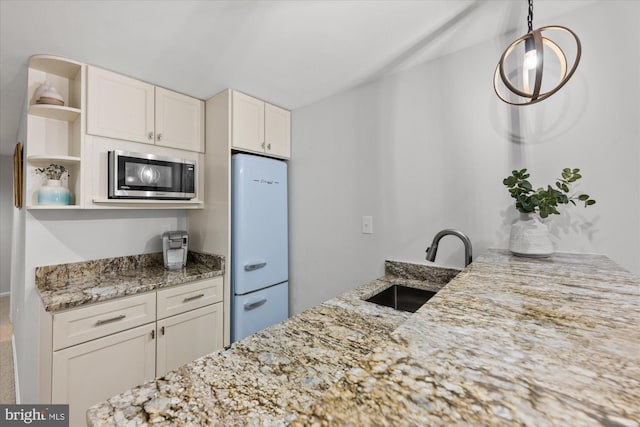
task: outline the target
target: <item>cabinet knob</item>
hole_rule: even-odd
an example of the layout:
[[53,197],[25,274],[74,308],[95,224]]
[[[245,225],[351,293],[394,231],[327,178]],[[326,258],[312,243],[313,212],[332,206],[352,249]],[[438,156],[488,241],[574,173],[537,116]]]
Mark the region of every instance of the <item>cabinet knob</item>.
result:
[[148,139],[153,140],[154,136],[154,133],[153,132],[149,132],[148,135]]
[[161,330],[161,335],[165,335],[165,328],[166,327],[162,326],[160,332]]
[[271,150],[271,144],[269,144],[271,143],[267,144],[267,149],[270,150]]
[[155,339],[155,330],[152,330],[151,333],[151,339]]
[[157,136],[157,140],[160,141],[162,139],[162,135],[160,132]]
[[264,150],[265,148],[265,142],[262,142],[261,146]]

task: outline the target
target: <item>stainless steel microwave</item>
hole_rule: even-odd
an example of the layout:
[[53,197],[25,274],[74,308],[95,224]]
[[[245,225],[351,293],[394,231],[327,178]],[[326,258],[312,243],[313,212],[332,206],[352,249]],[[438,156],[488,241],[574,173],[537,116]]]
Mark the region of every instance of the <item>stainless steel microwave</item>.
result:
[[191,160],[171,158],[149,154],[143,154],[116,150],[108,151],[108,198],[113,199],[123,198],[132,199],[147,199],[188,200],[196,197],[195,181],[196,177],[196,162]]

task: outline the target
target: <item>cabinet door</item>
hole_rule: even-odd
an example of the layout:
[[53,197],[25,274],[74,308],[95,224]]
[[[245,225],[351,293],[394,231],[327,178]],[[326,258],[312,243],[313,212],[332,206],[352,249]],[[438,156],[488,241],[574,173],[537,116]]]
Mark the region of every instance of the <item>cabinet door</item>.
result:
[[157,376],[161,376],[181,366],[209,353],[222,349],[223,345],[223,322],[222,303],[218,303],[157,321],[158,338],[157,347]]
[[146,143],[154,143],[154,86],[128,77],[94,67],[88,67],[87,116],[87,133],[95,135]]
[[266,153],[274,156],[288,158],[290,157],[290,112],[281,108],[269,104],[265,104],[265,131]]
[[204,102],[179,93],[156,87],[156,100],[155,121],[156,143],[158,145],[179,149],[204,152]]
[[62,350],[53,353],[52,403],[69,403],[70,419],[69,425],[85,425],[85,412],[90,406],[140,384],[153,379],[155,375],[155,322]]
[[264,153],[263,142],[264,144],[264,102],[233,90],[232,95],[232,147],[243,150]]

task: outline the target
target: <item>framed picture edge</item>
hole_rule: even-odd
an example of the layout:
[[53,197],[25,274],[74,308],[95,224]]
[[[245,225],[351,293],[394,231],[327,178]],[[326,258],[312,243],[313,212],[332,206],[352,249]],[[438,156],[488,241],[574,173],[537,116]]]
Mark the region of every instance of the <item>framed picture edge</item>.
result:
[[23,147],[22,142],[18,141],[15,147],[13,157],[13,190],[14,206],[17,208],[22,208],[23,204]]

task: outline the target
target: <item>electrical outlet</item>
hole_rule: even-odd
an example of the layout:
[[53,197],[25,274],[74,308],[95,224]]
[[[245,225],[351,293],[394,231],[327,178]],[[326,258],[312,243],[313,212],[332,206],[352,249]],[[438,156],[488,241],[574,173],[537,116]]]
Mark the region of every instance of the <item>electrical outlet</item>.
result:
[[365,234],[373,234],[373,220],[372,216],[363,216],[362,219],[362,233]]

